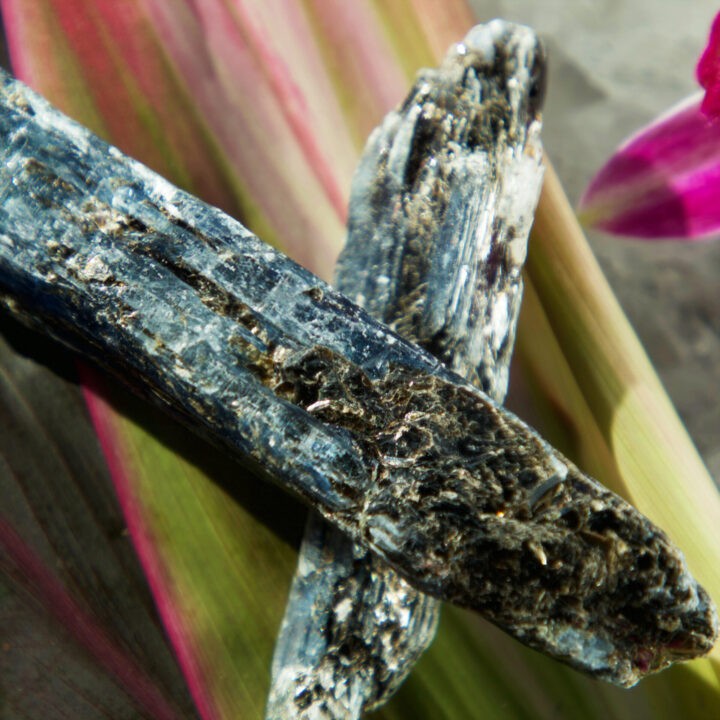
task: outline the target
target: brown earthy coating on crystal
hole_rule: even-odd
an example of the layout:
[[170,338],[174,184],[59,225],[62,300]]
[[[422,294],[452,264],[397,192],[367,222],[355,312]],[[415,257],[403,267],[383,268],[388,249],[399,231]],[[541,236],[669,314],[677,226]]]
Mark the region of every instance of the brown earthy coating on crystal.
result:
[[511,415],[494,410],[466,388],[395,367],[383,380],[372,382],[354,366],[344,366],[323,349],[314,349],[287,361],[275,378],[275,389],[295,404],[318,407],[314,414],[325,422],[348,429],[361,440],[367,465],[373,468],[374,481],[367,489],[357,516],[335,518],[348,528],[358,523],[361,536],[426,593],[472,608],[528,644],[599,677],[627,685],[673,661],[708,652],[717,634],[717,618],[707,594],[692,579],[681,555],[662,532],[623,500],[583,474]]

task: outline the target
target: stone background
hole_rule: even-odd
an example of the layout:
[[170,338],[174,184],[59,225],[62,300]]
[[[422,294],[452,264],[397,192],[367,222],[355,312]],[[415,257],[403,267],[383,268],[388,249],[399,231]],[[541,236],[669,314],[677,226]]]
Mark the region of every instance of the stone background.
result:
[[[550,74],[545,110],[544,143],[572,202],[576,202],[589,180],[622,139],[674,104],[699,90],[694,79],[694,67],[720,4],[715,0],[513,0],[473,0],[479,19],[502,17],[531,25],[543,35],[549,50]],[[598,233],[590,233],[590,242],[619,299],[636,330],[716,481],[720,480],[720,242],[687,244],[674,242],[652,243],[615,238]]]

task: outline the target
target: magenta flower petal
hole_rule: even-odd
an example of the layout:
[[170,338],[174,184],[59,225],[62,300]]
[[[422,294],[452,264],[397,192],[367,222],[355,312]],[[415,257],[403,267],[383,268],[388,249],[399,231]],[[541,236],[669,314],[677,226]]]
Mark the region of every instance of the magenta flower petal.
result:
[[644,238],[698,239],[718,233],[720,229],[720,122],[708,121],[698,98],[692,98],[636,133],[622,145],[593,179],[581,199],[579,209],[584,224],[612,233]]
[[720,119],[720,12],[713,21],[707,46],[700,58],[696,70],[696,76],[699,83],[706,91],[701,107],[702,111],[707,117],[715,120]]

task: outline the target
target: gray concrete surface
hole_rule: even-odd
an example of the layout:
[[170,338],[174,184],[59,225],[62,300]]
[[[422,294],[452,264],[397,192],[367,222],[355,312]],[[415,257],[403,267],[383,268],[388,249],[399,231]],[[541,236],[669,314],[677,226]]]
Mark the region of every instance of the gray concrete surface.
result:
[[[472,2],[481,20],[499,16],[534,26],[545,38],[550,52],[550,79],[545,111],[544,144],[572,201],[576,202],[588,181],[623,138],[670,106],[698,90],[694,77],[695,62],[706,41],[712,19],[720,6],[715,0],[476,0]],[[720,478],[720,241],[690,244],[669,242],[653,243],[613,238],[599,233],[590,233],[590,242],[626,312],[634,326],[716,481]]]

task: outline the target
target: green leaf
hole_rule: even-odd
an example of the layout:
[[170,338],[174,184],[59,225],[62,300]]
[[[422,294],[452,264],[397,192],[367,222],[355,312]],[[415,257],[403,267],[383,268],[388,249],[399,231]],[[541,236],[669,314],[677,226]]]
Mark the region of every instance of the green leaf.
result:
[[57,346],[2,318],[0,348],[0,513],[0,718],[46,718],[75,717],[91,720],[170,717],[195,718],[191,699],[165,638],[115,500],[106,466],[73,375],[73,359]]
[[[300,535],[305,511],[280,491],[259,481],[212,448],[120,392],[86,390],[88,404],[112,473],[121,506],[166,629],[201,715],[206,718],[261,717],[274,639],[282,615],[296,554],[279,533],[283,526],[296,529],[290,538],[294,546]],[[85,375],[85,386],[96,386],[95,378]]]

